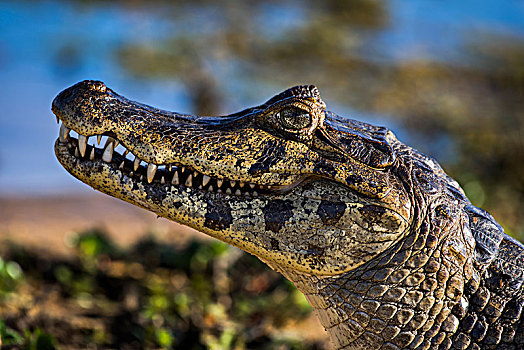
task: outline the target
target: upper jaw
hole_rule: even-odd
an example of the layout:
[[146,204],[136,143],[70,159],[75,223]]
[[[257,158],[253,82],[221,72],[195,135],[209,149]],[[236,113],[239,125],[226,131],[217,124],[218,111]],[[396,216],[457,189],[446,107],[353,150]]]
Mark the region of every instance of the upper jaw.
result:
[[238,196],[246,196],[255,197],[274,193],[282,189],[276,186],[257,184],[250,182],[237,181],[218,177],[210,176],[182,164],[173,163],[163,164],[148,163],[132,153],[117,139],[109,136],[98,135],[89,137],[73,132],[62,123],[55,145],[55,152],[60,162],[70,171],[71,163],[81,164],[88,169],[103,165],[110,167],[115,172],[119,172],[122,177],[127,177],[133,181],[138,181],[146,185],[164,187],[179,186],[207,192]]
[[[53,101],[52,110],[61,123],[59,137],[55,146],[57,156],[62,163],[65,158],[73,158],[75,162],[82,162],[89,166],[102,162],[130,178],[150,185],[165,186],[185,186],[192,189],[238,196],[255,196],[272,194],[288,190],[290,186],[298,181],[298,177],[289,178],[285,185],[271,179],[272,173],[251,176],[243,176],[227,169],[212,166],[213,162],[195,161],[193,155],[200,151],[199,146],[194,144],[192,132],[207,134],[203,131],[222,128],[231,120],[227,117],[222,118],[198,117],[164,111],[131,101],[113,92],[101,82],[91,81],[83,81],[61,92]],[[168,130],[177,130],[181,135],[170,136]]]

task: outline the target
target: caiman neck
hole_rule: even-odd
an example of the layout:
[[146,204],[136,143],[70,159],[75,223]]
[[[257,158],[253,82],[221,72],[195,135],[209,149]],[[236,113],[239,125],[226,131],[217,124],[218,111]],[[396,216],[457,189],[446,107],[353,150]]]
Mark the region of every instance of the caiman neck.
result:
[[[428,345],[437,345],[444,341],[449,341],[447,335],[455,331],[467,308],[467,303],[463,296],[465,283],[472,283],[479,278],[472,266],[471,260],[466,258],[473,248],[470,231],[464,232],[464,220],[452,223],[443,211],[437,210],[420,227],[416,232],[412,232],[401,242],[382,254],[382,256],[351,271],[340,275],[319,277],[305,274],[285,274],[306,297],[315,310],[321,322],[328,333],[336,349],[385,349],[424,348]],[[438,239],[436,232],[446,232],[445,227],[452,224],[456,227],[449,231],[448,239]],[[430,230],[431,221],[433,225],[440,223],[442,230],[437,227]]]

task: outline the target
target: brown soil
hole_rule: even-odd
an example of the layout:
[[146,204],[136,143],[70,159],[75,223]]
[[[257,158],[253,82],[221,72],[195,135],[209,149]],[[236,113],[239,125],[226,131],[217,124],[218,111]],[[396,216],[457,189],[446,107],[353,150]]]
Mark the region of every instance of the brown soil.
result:
[[69,254],[68,239],[72,234],[89,229],[98,228],[107,233],[115,242],[124,247],[131,245],[148,232],[157,238],[175,244],[179,244],[189,238],[210,239],[206,236],[188,227],[158,217],[152,213],[127,203],[99,193],[87,194],[41,197],[12,198],[0,197],[0,241],[10,240],[32,248],[36,248],[57,254]]

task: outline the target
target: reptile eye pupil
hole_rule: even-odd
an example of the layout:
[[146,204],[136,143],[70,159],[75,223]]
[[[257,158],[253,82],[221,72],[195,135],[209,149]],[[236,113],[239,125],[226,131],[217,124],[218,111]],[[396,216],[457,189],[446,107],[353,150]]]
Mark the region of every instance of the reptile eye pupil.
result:
[[311,118],[310,114],[301,109],[297,108],[285,108],[276,114],[279,119],[281,123],[286,129],[297,130],[303,129],[307,127],[311,124]]

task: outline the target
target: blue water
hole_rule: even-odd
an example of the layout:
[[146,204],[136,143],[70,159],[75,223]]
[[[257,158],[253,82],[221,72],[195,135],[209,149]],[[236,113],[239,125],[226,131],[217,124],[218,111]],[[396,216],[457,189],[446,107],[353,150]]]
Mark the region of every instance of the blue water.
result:
[[436,0],[390,0],[390,15],[394,28],[383,33],[375,44],[387,46],[391,55],[396,58],[403,59],[415,57],[428,58],[437,60],[444,59],[462,59],[459,49],[462,43],[474,40],[477,36],[485,34],[514,35],[520,37],[524,37],[524,2],[519,0],[498,1],[494,0],[484,0],[480,1],[472,0],[446,1]]
[[[40,2],[0,2],[0,101],[0,194],[39,194],[52,193],[58,190],[81,190],[87,188],[67,174],[58,164],[53,152],[53,146],[57,133],[57,124],[50,111],[51,101],[60,90],[83,79],[98,79],[109,82],[117,91],[161,108],[189,110],[188,101],[182,86],[175,82],[161,82],[139,81],[128,76],[116,63],[113,56],[114,47],[130,40],[157,40],[171,30],[169,22],[153,11],[147,16],[110,5],[101,6],[94,8],[80,7],[71,3],[54,1]],[[68,45],[79,48],[81,52],[73,52],[65,63],[60,57],[60,50]]]
[[[55,95],[64,88],[84,79],[98,79],[104,81],[115,90],[133,99],[165,109],[191,113],[192,109],[185,86],[180,81],[164,80],[142,80],[131,76],[117,64],[113,49],[127,43],[154,42],[181,33],[189,33],[196,38],[208,36],[221,28],[229,20],[221,15],[219,5],[153,5],[141,8],[118,6],[110,2],[102,2],[90,5],[64,1],[0,1],[0,125],[0,195],[19,194],[40,194],[87,190],[86,186],[77,181],[65,172],[53,156],[53,145],[59,129],[50,111],[50,104]],[[473,38],[478,33],[500,33],[524,38],[524,1],[446,1],[391,0],[387,2],[390,16],[388,27],[383,31],[371,33],[369,37],[369,52],[381,58],[401,60],[417,57],[439,60],[461,60],[460,44]],[[273,93],[289,86],[272,86],[266,82],[258,87],[255,94],[246,93],[246,86],[255,84],[246,77],[240,77],[237,62],[225,52],[224,58],[209,62],[213,75],[225,91],[225,110],[231,112],[264,101]],[[270,40],[285,36],[286,32],[302,25],[313,16],[300,1],[260,3],[252,19],[258,34]],[[324,97],[334,111],[355,118],[377,122],[387,122],[392,128],[396,127],[388,116],[372,115],[353,110],[341,103],[331,100],[329,95]],[[223,57],[215,52],[211,57]]]

